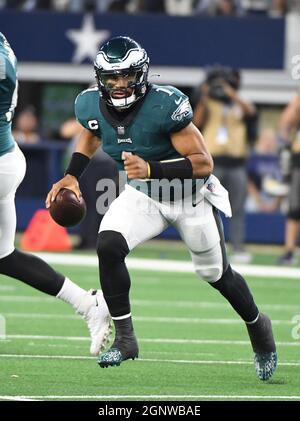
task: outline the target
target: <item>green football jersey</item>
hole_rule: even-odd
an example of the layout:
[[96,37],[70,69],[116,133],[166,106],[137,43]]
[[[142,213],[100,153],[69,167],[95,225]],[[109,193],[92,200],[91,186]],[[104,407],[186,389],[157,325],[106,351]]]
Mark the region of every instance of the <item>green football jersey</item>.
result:
[[0,156],[11,150],[14,146],[14,140],[11,131],[11,122],[17,102],[17,61],[13,51],[3,34],[0,31]]
[[[186,127],[192,120],[193,113],[187,96],[173,86],[150,85],[145,96],[137,102],[132,109],[124,113],[124,118],[121,112],[108,111],[108,106],[101,100],[97,87],[88,89],[79,94],[75,102],[75,114],[78,121],[87,129],[102,140],[102,149],[116,161],[119,170],[124,170],[122,155],[123,150],[137,155],[147,161],[151,160],[160,161],[175,159],[182,157],[172,146],[170,135]],[[129,184],[136,186],[135,180],[128,180]]]

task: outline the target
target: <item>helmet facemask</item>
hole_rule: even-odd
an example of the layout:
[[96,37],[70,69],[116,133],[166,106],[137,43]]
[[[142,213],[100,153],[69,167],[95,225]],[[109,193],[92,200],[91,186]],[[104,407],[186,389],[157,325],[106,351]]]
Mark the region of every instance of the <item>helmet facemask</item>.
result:
[[[145,50],[137,43],[133,40],[127,37],[117,37],[112,39],[102,46],[96,57],[94,64],[95,75],[98,85],[100,95],[107,104],[114,107],[118,110],[125,109],[129,107],[145,95],[147,88],[148,80],[149,59]],[[122,78],[121,82],[117,84],[118,78]],[[128,77],[128,83],[125,82]],[[122,92],[126,94],[123,97]]]
[[[129,69],[101,71],[95,65],[95,72],[100,94],[107,103],[111,106],[113,106],[118,109],[124,109],[130,106],[144,95],[146,91],[147,83],[148,65],[144,64],[143,66],[138,67],[133,67]],[[122,84],[119,86],[117,82],[118,78],[123,78]],[[123,92],[125,95],[118,98],[118,94]],[[126,78],[129,81],[126,83]]]

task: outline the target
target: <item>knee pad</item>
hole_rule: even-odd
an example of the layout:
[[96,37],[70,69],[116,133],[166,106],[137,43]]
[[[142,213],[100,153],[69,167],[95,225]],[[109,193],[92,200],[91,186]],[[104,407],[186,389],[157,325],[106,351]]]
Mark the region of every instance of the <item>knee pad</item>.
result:
[[213,283],[219,280],[221,275],[222,275],[222,269],[223,271],[222,265],[218,266],[213,266],[209,267],[209,266],[198,268],[195,269],[197,275],[205,281],[211,283]]
[[212,282],[211,285],[216,289],[220,291],[221,293],[229,288],[230,290],[231,286],[235,285],[235,273],[232,269],[230,265],[228,265],[227,269],[223,272],[222,276],[215,282]]
[[224,266],[224,259],[221,248],[220,248],[219,244],[215,244],[217,245],[208,253],[198,253],[200,254],[191,253],[191,255],[194,266],[195,271],[198,276],[205,281],[211,283],[218,281],[221,277],[224,269],[223,264]]
[[97,253],[100,261],[104,262],[108,262],[112,263],[116,261],[123,261],[129,252],[129,248],[125,239],[119,232],[113,231],[107,230],[109,231],[103,231],[99,233],[97,240]]

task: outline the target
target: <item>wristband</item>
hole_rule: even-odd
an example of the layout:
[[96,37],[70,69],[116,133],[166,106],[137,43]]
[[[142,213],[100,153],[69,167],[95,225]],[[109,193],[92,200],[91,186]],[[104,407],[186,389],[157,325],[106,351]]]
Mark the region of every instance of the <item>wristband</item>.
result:
[[89,163],[90,159],[90,158],[83,154],[79,152],[73,152],[72,157],[68,167],[67,168],[65,172],[65,175],[69,174],[79,179],[85,170]]
[[147,162],[147,178],[150,179],[151,175],[151,170],[149,162]]
[[[148,178],[157,179],[166,179],[171,180],[176,178],[181,180],[188,179],[193,179],[193,169],[191,161],[187,158],[179,158],[179,159],[157,162],[159,161],[148,161],[148,176],[150,174]],[[149,170],[150,166],[150,172]]]

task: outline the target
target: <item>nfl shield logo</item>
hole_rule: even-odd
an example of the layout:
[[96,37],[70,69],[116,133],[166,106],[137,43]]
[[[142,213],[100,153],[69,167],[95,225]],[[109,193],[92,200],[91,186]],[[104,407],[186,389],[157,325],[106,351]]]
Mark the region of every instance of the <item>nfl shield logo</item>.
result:
[[212,194],[215,190],[215,186],[216,187],[214,183],[210,183],[206,186],[207,190],[209,190]]
[[125,130],[124,126],[118,126],[117,129],[118,135],[124,135],[125,134]]

